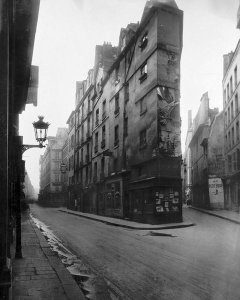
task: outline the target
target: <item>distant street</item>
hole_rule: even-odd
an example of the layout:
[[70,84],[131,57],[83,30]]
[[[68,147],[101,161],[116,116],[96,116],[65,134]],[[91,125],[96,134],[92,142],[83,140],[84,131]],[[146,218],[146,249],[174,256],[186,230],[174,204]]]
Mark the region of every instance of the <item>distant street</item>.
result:
[[[196,226],[185,228],[160,231],[154,231],[156,235],[150,235],[150,231],[132,230],[112,226],[61,212],[54,208],[43,208],[33,204],[30,209],[33,215],[51,228],[57,236],[61,238],[65,245],[77,255],[82,257],[91,267],[117,287],[127,298],[139,300],[144,299],[168,299],[186,300],[191,299],[208,299],[225,300],[240,299],[240,226],[187,208],[184,209],[184,216],[194,222]],[[172,236],[157,236],[158,233],[172,234]]]

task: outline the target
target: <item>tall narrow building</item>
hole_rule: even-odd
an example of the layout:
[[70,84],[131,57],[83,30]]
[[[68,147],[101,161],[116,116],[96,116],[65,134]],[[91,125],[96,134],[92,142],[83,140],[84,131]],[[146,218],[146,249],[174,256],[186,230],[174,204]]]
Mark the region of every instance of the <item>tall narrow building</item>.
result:
[[[76,199],[80,197],[80,209],[99,214],[118,217],[126,217],[139,220],[153,222],[157,220],[166,221],[182,220],[181,189],[181,156],[180,133],[181,122],[180,115],[180,63],[182,47],[183,12],[177,8],[175,1],[147,1],[140,24],[131,23],[120,31],[119,44],[117,48],[105,43],[102,47],[97,45],[96,50],[93,81],[91,86],[77,102],[76,115],[81,111],[81,107],[87,99],[92,100],[89,115],[91,127],[89,145],[91,168],[88,172],[89,180],[84,179],[84,172],[75,178],[75,184],[81,182],[81,188],[74,191]],[[82,130],[77,129],[76,136],[80,148],[85,139],[85,126]],[[80,166],[84,166],[86,162],[83,155],[75,152]]]

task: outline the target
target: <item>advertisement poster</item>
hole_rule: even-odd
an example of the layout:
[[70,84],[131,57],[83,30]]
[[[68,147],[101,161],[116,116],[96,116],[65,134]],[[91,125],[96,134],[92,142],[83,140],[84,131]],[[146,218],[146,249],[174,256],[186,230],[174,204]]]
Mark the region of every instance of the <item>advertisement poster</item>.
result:
[[223,207],[224,201],[224,195],[222,179],[217,177],[215,178],[209,178],[208,180],[209,188],[209,192],[210,204],[215,204],[222,205]]

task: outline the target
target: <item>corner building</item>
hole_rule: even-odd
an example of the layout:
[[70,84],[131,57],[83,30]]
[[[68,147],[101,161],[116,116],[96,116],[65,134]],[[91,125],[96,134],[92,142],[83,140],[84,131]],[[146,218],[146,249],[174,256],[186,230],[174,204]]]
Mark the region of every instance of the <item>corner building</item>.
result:
[[88,193],[91,205],[89,209],[91,212],[110,216],[130,218],[148,222],[181,220],[182,216],[181,182],[180,107],[180,63],[182,44],[183,13],[177,7],[174,1],[167,3],[160,1],[147,1],[140,24],[130,24],[125,28],[121,29],[118,48],[116,49],[110,45],[102,45],[112,47],[111,55],[104,57],[104,53],[100,55],[101,62],[97,55],[100,48],[96,48],[96,53],[94,71],[94,94],[91,98],[92,102],[92,123],[91,183],[88,187]]

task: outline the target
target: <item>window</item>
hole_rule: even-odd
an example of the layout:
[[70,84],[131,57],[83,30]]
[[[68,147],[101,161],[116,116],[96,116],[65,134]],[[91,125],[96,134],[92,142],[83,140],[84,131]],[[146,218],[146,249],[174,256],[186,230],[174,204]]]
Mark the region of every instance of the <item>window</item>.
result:
[[225,112],[224,117],[224,123],[226,129],[227,126],[227,112]]
[[236,92],[235,99],[235,116],[237,116],[239,110],[238,105],[238,95]]
[[233,115],[233,100],[231,103],[231,119],[232,121],[234,116]]
[[86,168],[86,176],[85,181],[87,185],[88,183],[88,179],[89,175],[87,174],[89,174],[88,169],[88,165]]
[[83,163],[83,147],[81,150],[81,163]]
[[234,152],[232,156],[233,158],[233,169],[234,171],[237,170],[237,152]]
[[140,147],[142,147],[146,145],[146,129],[145,129],[141,131],[140,134]]
[[128,117],[125,117],[124,120],[124,135],[125,137],[128,136]]
[[115,70],[115,84],[116,86],[119,82],[120,81],[119,76],[119,65],[118,65]]
[[88,97],[88,111],[89,113],[91,108],[90,103],[91,103],[90,98],[90,94]]
[[147,77],[147,63],[145,63],[140,69],[140,78],[139,79],[141,84]]
[[102,128],[102,137],[101,148],[104,148],[105,146],[105,139],[106,133],[105,124]]
[[230,155],[228,155],[228,171],[231,172],[232,170],[232,156]]
[[114,139],[114,146],[118,146],[119,142],[119,126],[117,125],[115,126]]
[[97,179],[97,162],[95,162],[94,165],[94,181],[98,180]]
[[98,133],[99,132],[95,133],[95,153],[98,152]]
[[234,131],[234,127],[232,127],[232,146],[233,146],[235,142]]
[[120,110],[119,105],[119,93],[117,93],[115,97],[115,111],[114,112],[116,116],[119,112],[119,108]]
[[233,84],[232,75],[230,78],[230,93],[232,96],[233,90]]
[[82,121],[84,118],[84,102],[82,105]]
[[228,148],[228,144],[227,135],[225,135],[225,147],[226,151]]
[[230,96],[229,91],[229,82],[227,85],[227,99],[228,101]]
[[87,138],[90,137],[90,116],[87,121]]
[[229,130],[228,135],[228,143],[230,149],[231,147],[231,134]]
[[238,148],[237,151],[237,169],[240,170],[240,151]]
[[96,110],[95,120],[95,124],[96,126],[99,125],[99,109]]
[[105,119],[106,115],[106,100],[104,100],[102,104],[102,119]]
[[228,107],[228,125],[230,122],[230,107]]
[[125,101],[126,103],[129,99],[129,83],[126,83],[125,86]]
[[144,114],[147,110],[146,102],[146,98],[144,98],[140,100],[140,115]]
[[105,159],[106,158],[102,157],[101,162],[101,176],[104,176],[104,171],[105,163]]
[[148,32],[145,32],[141,39],[139,44],[139,48],[142,50],[147,46],[148,40]]
[[236,138],[238,142],[239,140],[240,135],[239,130],[239,122],[236,122]]
[[236,89],[237,86],[237,65],[234,70],[234,83]]
[[227,101],[226,96],[226,89],[224,89],[224,96],[223,94],[224,100],[224,106],[225,106]]

